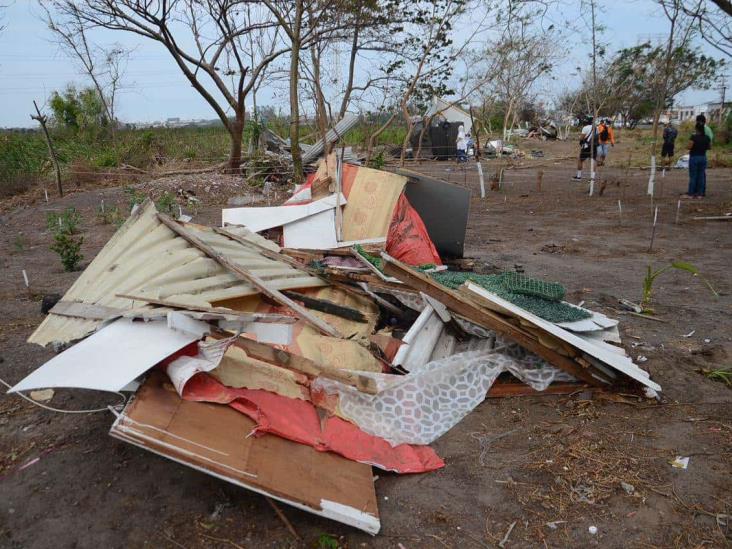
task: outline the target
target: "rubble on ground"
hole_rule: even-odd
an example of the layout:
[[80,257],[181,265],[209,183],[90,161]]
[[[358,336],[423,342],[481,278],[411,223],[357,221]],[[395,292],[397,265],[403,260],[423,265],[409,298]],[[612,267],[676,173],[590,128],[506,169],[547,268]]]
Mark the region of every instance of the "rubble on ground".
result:
[[[617,320],[564,301],[564,287],[516,272],[483,274],[446,267],[462,257],[470,200],[469,190],[405,171],[390,173],[343,162],[341,155],[330,154],[282,206],[224,208],[221,227],[208,227],[159,214],[151,200],[138,207],[31,335],[28,342],[64,350],[12,388],[11,392],[72,388],[119,392],[129,396],[124,407],[113,408],[112,436],[241,487],[376,535],[381,528],[372,466],[397,473],[424,473],[448,466],[430,445],[489,397],[570,393],[591,390],[658,394],[661,388],[623,350]],[[181,178],[170,178],[170,188],[188,188]]]

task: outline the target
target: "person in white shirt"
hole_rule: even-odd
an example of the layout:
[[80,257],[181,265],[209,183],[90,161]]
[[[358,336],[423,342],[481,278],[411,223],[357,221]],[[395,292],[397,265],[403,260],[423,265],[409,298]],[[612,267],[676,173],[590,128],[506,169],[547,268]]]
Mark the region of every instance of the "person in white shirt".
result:
[[467,162],[467,154],[468,142],[463,124],[458,127],[458,134],[456,142],[457,152],[457,160],[460,164],[460,162]]
[[579,144],[580,142],[580,151],[577,168],[577,173],[572,179],[577,181],[582,180],[582,172],[584,161],[591,158],[591,163],[590,170],[594,171],[594,164],[597,154],[596,130],[594,128],[594,122],[591,117],[587,123],[582,129]]

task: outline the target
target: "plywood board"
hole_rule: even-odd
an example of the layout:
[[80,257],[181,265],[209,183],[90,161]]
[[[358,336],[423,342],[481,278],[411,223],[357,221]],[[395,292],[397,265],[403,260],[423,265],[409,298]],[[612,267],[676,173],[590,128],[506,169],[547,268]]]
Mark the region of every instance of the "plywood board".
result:
[[[386,237],[393,215],[394,209],[406,183],[406,178],[396,174],[362,167],[346,166],[344,176],[348,180],[350,170],[358,169],[347,194],[348,202],[343,211],[343,225],[342,240],[347,241],[352,241],[383,237]],[[348,181],[343,181],[345,190]]]
[[112,436],[236,485],[273,498],[303,510],[376,534],[380,528],[372,471],[370,466],[348,460],[332,453],[318,451],[309,446],[296,443],[273,435],[247,437],[256,424],[243,414],[227,406],[182,400],[160,372],[154,372],[114,423],[110,431]]
[[[52,387],[77,388],[107,391],[118,391],[159,362],[198,339],[196,335],[168,328],[166,321],[136,322],[130,319],[118,319],[50,360],[13,387],[10,392]],[[192,322],[205,327],[206,323],[188,319]]]

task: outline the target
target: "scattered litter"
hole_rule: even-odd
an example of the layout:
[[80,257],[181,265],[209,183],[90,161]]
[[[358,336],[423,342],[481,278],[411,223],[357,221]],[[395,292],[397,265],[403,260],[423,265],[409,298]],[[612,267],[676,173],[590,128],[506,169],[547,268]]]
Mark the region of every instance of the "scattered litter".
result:
[[704,341],[704,343],[708,343],[707,344],[711,342],[711,339],[707,338],[705,338]]
[[644,363],[647,362],[648,358],[647,357],[643,355],[639,355],[636,359],[636,362],[640,363]]
[[54,394],[54,389],[46,389],[44,390],[38,390],[30,392],[30,398],[37,402],[48,402],[53,398]]
[[693,330],[687,334],[683,335],[684,338],[688,338],[693,336],[695,332],[695,330]]
[[687,469],[689,462],[690,458],[688,457],[676,456],[675,459],[669,462],[673,468],[682,469]]
[[624,491],[629,495],[633,495],[635,492],[635,487],[631,484],[621,481],[620,484]]
[[598,533],[598,529],[597,527],[593,525],[594,526],[589,526],[588,530],[591,535],[595,535]]
[[549,528],[553,530],[556,530],[560,524],[564,524],[567,522],[562,520],[557,520],[559,521],[551,521],[544,524]]

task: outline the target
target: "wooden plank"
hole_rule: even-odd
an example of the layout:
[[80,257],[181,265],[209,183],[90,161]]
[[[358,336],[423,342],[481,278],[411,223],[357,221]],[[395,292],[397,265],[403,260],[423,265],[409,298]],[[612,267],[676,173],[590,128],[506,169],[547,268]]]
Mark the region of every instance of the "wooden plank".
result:
[[438,300],[450,309],[477,324],[492,330],[514,341],[528,350],[540,356],[558,368],[591,385],[598,386],[601,382],[589,371],[568,358],[541,344],[531,335],[508,322],[505,318],[494,312],[479,306],[464,297],[457,292],[439,284],[428,276],[411,268],[386,254],[381,254],[384,261],[384,270],[387,275],[397,278],[413,289],[429,295]]
[[181,400],[175,391],[167,390],[168,380],[161,372],[153,372],[118,417],[109,432],[112,436],[222,480],[315,514],[376,534],[379,530],[378,509],[371,466],[344,458],[332,452],[321,452],[309,445],[297,443],[275,435],[248,436],[257,424],[246,415],[226,405]]
[[123,315],[124,310],[95,304],[67,301],[58,301],[49,312],[61,316],[89,319],[90,320],[105,320]]
[[587,384],[575,383],[553,383],[548,388],[543,391],[537,391],[528,385],[521,383],[503,383],[497,382],[492,385],[487,394],[487,398],[495,398],[525,396],[567,395],[587,388]]
[[116,294],[116,297],[145,302],[154,305],[176,309],[206,313],[226,315],[230,317],[235,317],[239,320],[246,322],[283,323],[293,323],[297,320],[291,316],[278,314],[264,313],[246,313],[222,307],[210,307],[181,303],[165,300],[157,299],[145,296],[139,296],[124,294]]
[[312,314],[306,309],[283,294],[279,290],[269,287],[264,280],[228,259],[185,229],[184,227],[163,214],[157,213],[159,220],[174,232],[240,279],[251,284],[268,297],[280,304],[293,310],[302,318],[311,324],[324,334],[339,338],[344,338],[332,325]]
[[[354,387],[359,391],[370,394],[377,394],[378,390],[375,380],[352,371],[335,368],[323,365],[306,358],[255,340],[239,336],[232,344],[242,349],[253,358],[274,364],[315,377],[322,377],[334,380]],[[213,332],[213,337],[229,337],[222,332]]]

